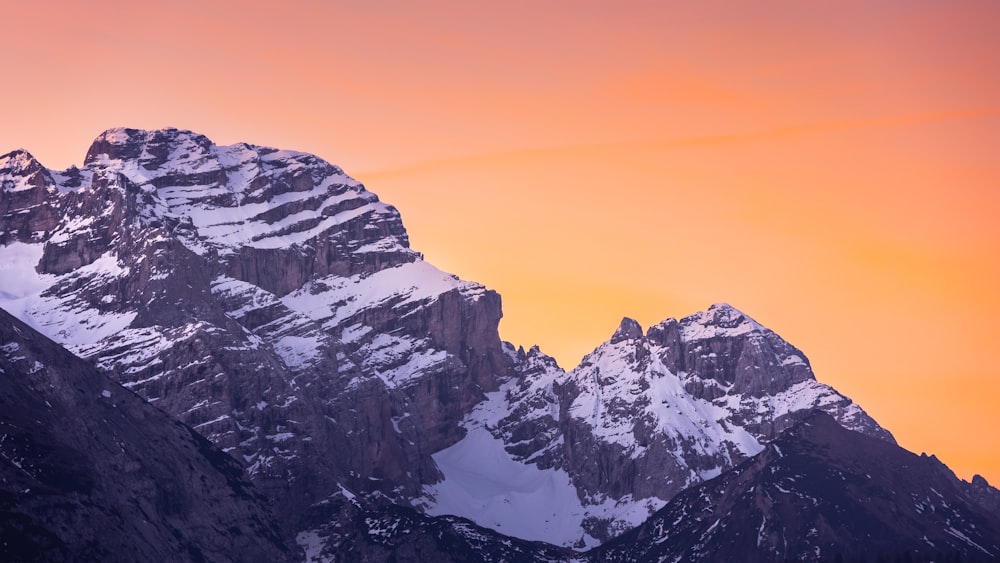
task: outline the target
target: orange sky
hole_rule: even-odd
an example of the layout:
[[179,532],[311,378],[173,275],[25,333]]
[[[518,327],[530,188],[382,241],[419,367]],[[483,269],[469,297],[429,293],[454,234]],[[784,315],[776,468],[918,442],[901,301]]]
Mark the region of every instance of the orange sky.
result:
[[708,2],[664,8],[664,2],[422,2],[212,2],[172,2],[120,7],[118,2],[14,2],[3,5],[0,152],[23,146],[54,169],[80,163],[91,140],[109,126],[192,128],[221,143],[245,141],[313,152],[340,165],[401,211],[414,247],[439,267],[498,290],[504,297],[503,337],[518,344],[539,344],[568,368],[611,334],[623,314],[649,324],[728,301],[782,335],[809,355],[818,378],[855,399],[911,450],[933,452],[966,479],[975,471],[1000,484],[1000,372],[994,357],[1000,337],[1000,89],[1000,2]]

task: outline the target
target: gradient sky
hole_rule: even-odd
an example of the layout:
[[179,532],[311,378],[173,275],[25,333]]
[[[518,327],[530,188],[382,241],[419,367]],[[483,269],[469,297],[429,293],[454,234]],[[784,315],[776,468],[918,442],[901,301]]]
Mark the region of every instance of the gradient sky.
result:
[[648,2],[240,2],[58,2],[5,0],[0,25],[0,152],[23,146],[52,169],[81,163],[92,138],[111,126],[194,129],[223,144],[242,141],[312,152],[340,165],[401,211],[414,247],[441,268],[492,287],[504,296],[503,338],[527,346],[536,343],[569,368],[611,334],[624,314],[647,325],[729,301],[807,353],[818,378],[856,400],[912,451],[934,453],[965,479],[978,472],[1000,485],[1000,372],[995,357],[1000,341],[1000,7],[998,2]]

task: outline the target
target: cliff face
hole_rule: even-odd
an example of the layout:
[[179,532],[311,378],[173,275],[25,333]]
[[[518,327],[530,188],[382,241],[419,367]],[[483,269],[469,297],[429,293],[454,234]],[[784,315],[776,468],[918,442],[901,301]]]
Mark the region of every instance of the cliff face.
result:
[[245,463],[248,475],[278,503],[279,514],[295,530],[297,514],[344,486],[406,498],[439,475],[429,455],[461,438],[459,421],[509,367],[497,334],[501,300],[495,293],[437,270],[411,251],[398,212],[335,167],[311,155],[245,145],[218,147],[203,136],[179,130],[145,131],[118,129],[103,133],[89,149],[83,168],[49,172],[24,151],[0,157],[3,255],[15,281],[0,303]]

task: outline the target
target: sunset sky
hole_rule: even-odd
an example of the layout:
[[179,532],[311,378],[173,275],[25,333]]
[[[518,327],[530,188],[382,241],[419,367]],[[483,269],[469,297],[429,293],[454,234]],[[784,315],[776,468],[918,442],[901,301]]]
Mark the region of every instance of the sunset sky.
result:
[[59,2],[7,0],[1,7],[0,153],[23,146],[51,169],[79,165],[93,137],[112,126],[190,128],[224,144],[242,141],[312,152],[340,166],[401,211],[413,247],[438,267],[495,289],[504,297],[503,339],[527,346],[537,343],[566,369],[611,335],[623,315],[648,325],[727,301],[780,334],[810,357],[817,378],[853,398],[912,451],[934,453],[965,479],[977,472],[1000,484],[1000,170],[1000,2],[859,1],[817,2],[319,2]]

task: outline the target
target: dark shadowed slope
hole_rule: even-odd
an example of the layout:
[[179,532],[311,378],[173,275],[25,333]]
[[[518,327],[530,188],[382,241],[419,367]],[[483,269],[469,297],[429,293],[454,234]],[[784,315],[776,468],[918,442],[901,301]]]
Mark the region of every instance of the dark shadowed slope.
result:
[[1000,520],[963,492],[963,484],[934,458],[915,455],[890,443],[844,429],[826,414],[817,412],[767,446],[764,452],[713,480],[679,494],[649,521],[602,547],[594,555],[600,561],[738,561],[823,560],[936,560],[993,561],[1000,558]]
[[0,560],[201,561],[257,560],[280,561],[292,556],[279,534],[262,495],[258,494],[234,461],[188,427],[177,422],[4,311],[0,310]]
[[453,516],[429,516],[409,507],[347,494],[341,494],[313,507],[309,516],[312,520],[328,522],[325,526],[299,535],[298,541],[305,548],[307,561],[330,561],[339,563],[380,562],[386,561],[451,563],[456,562],[553,563],[586,560],[584,556],[563,547],[511,537],[478,525],[469,520]]

